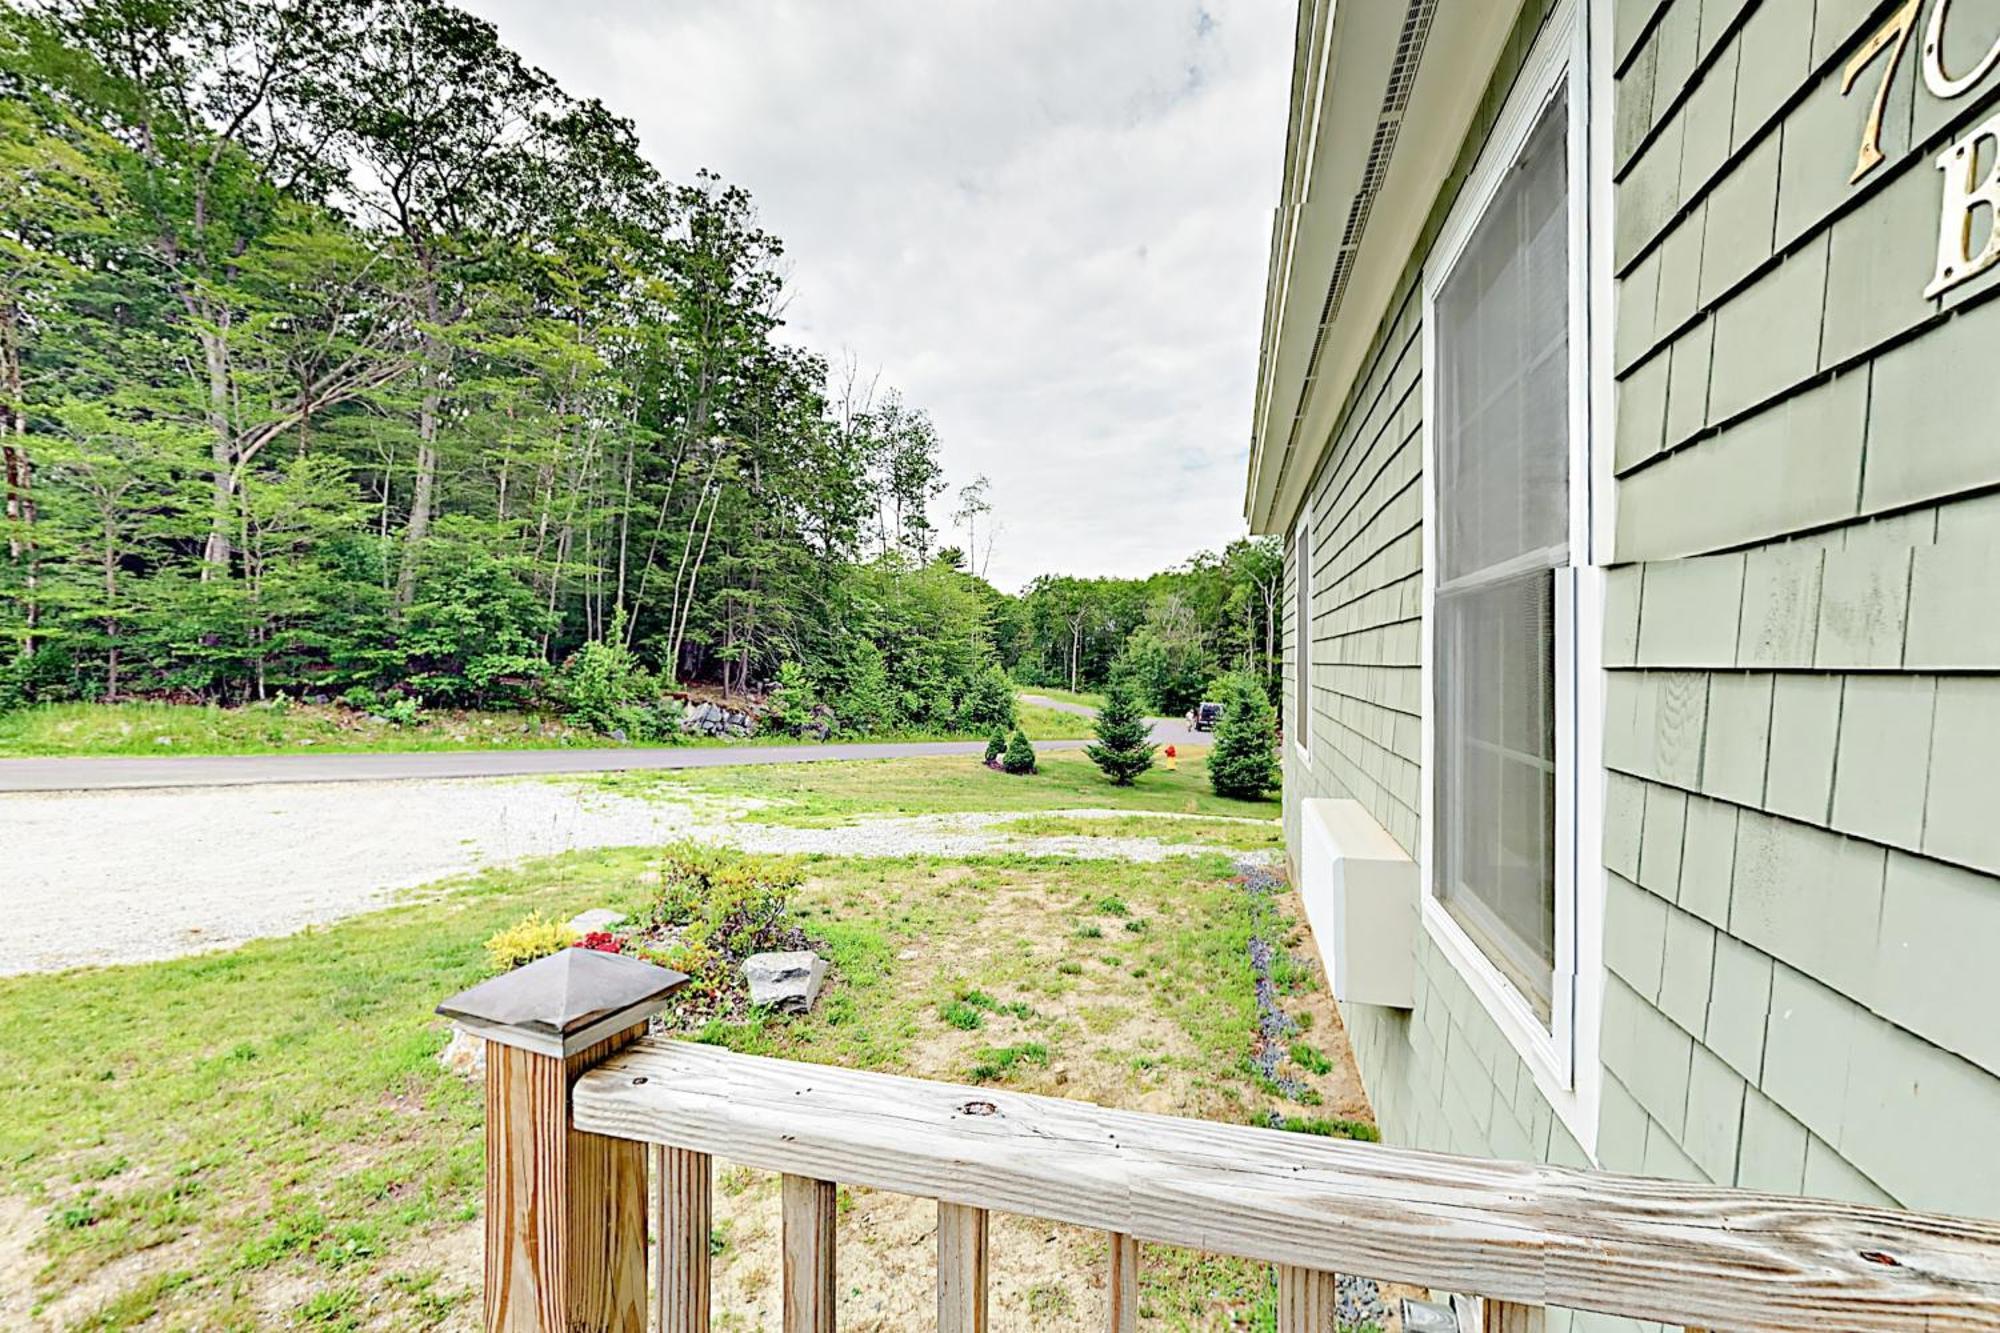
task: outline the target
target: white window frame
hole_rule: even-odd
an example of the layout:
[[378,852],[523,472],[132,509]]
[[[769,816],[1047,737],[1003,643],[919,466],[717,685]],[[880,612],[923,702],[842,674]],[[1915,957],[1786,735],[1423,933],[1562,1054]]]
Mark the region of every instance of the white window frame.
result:
[[[1598,1057],[1602,1005],[1603,817],[1602,708],[1603,559],[1609,552],[1609,451],[1591,448],[1592,421],[1609,421],[1609,340],[1610,316],[1609,245],[1591,245],[1589,218],[1609,219],[1608,118],[1589,114],[1609,90],[1608,32],[1589,22],[1576,0],[1562,0],[1544,26],[1425,265],[1423,299],[1424,411],[1422,437],[1423,546],[1421,675],[1423,780],[1420,784],[1420,877],[1423,928],[1526,1063],[1542,1095],[1585,1152],[1595,1158],[1602,1075]],[[1438,406],[1435,300],[1553,97],[1567,98],[1570,286],[1569,568],[1558,570],[1555,587],[1558,804],[1556,819],[1556,962],[1549,1024],[1456,921],[1438,895],[1434,842],[1437,760],[1435,685],[1437,478],[1435,438]]]
[[1310,501],[1309,495],[1301,509],[1292,538],[1292,552],[1296,567],[1296,585],[1293,594],[1297,641],[1294,656],[1294,669],[1297,674],[1292,693],[1292,705],[1296,715],[1288,736],[1296,757],[1308,769],[1312,768],[1311,739],[1312,683],[1311,679],[1313,600]]

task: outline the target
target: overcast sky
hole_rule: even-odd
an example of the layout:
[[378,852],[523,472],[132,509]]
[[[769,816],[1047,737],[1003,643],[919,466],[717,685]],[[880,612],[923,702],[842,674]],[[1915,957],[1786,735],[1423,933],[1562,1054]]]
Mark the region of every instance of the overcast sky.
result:
[[1141,575],[1238,536],[1268,238],[1282,154],[1294,6],[1276,0],[658,0],[461,0],[499,26],[502,38],[576,94],[595,96],[636,123],[645,152],[673,180],[706,166],[753,192],[764,224],[785,241],[791,292],[787,335],[838,362],[847,355],[934,417],[952,486],[933,517],[947,520],[960,484],[986,473],[1001,528],[988,573],[1009,590],[1044,572]]

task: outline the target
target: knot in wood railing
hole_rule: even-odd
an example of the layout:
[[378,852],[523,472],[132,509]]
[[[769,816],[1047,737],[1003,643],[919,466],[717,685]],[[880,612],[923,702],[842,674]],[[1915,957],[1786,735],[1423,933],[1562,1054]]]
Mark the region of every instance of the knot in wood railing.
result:
[[[1539,1330],[1546,1307],[1588,1310],[1693,1328],[1800,1330],[2000,1330],[2000,1224],[1713,1187],[1308,1138],[1043,1097],[747,1056],[639,1035],[663,988],[644,999],[614,996],[572,1025],[592,1046],[523,1051],[484,1010],[477,990],[442,1008],[488,1036],[487,1328],[642,1331],[685,1333],[708,1329],[712,1157],[782,1173],[784,1326],[788,1333],[815,1333],[835,1327],[835,1181],[937,1200],[938,1326],[949,1333],[986,1328],[987,1216],[1000,1211],[1095,1228],[1109,1234],[1108,1328],[1136,1329],[1140,1243],[1149,1241],[1276,1264],[1280,1333],[1333,1330],[1336,1271],[1482,1297],[1487,1333]],[[647,1292],[648,1144],[657,1259]],[[660,982],[585,962],[583,969],[633,988]]]

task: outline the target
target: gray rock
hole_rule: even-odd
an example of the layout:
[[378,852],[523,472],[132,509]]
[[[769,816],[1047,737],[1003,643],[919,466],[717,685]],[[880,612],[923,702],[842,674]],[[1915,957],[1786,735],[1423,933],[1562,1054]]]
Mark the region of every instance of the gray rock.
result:
[[485,1065],[485,1040],[472,1035],[462,1028],[454,1026],[452,1038],[438,1056],[439,1062],[447,1070],[469,1080],[483,1079]]
[[746,959],[742,967],[750,992],[751,1004],[758,1006],[768,1006],[786,1012],[804,1012],[809,1010],[819,991],[827,969],[827,963],[809,950],[755,954]]
[[598,931],[607,931],[627,920],[625,914],[606,908],[598,908],[584,911],[571,919],[567,924],[568,928],[580,935]]

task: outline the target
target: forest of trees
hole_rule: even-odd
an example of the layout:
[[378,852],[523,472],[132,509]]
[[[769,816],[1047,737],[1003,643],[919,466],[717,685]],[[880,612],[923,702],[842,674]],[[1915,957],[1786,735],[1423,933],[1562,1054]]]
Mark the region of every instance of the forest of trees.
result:
[[1273,673],[1280,556],[1272,543],[1245,541],[1148,580],[1041,579],[1016,599],[972,572],[996,531],[982,478],[961,489],[947,526],[932,518],[946,491],[937,433],[924,411],[856,371],[778,340],[785,298],[778,239],[761,229],[748,194],[711,175],[673,184],[644,161],[629,124],[518,59],[486,23],[437,0],[56,0],[22,12],[0,6],[0,421],[7,555],[0,572],[0,708],[48,700],[154,697],[229,703],[306,694],[467,707],[539,706],[591,681],[644,691],[699,680],[746,694],[782,677],[850,731],[984,726],[968,709],[984,676],[1087,689],[1130,664],[1156,706],[1177,711],[1222,667]]

